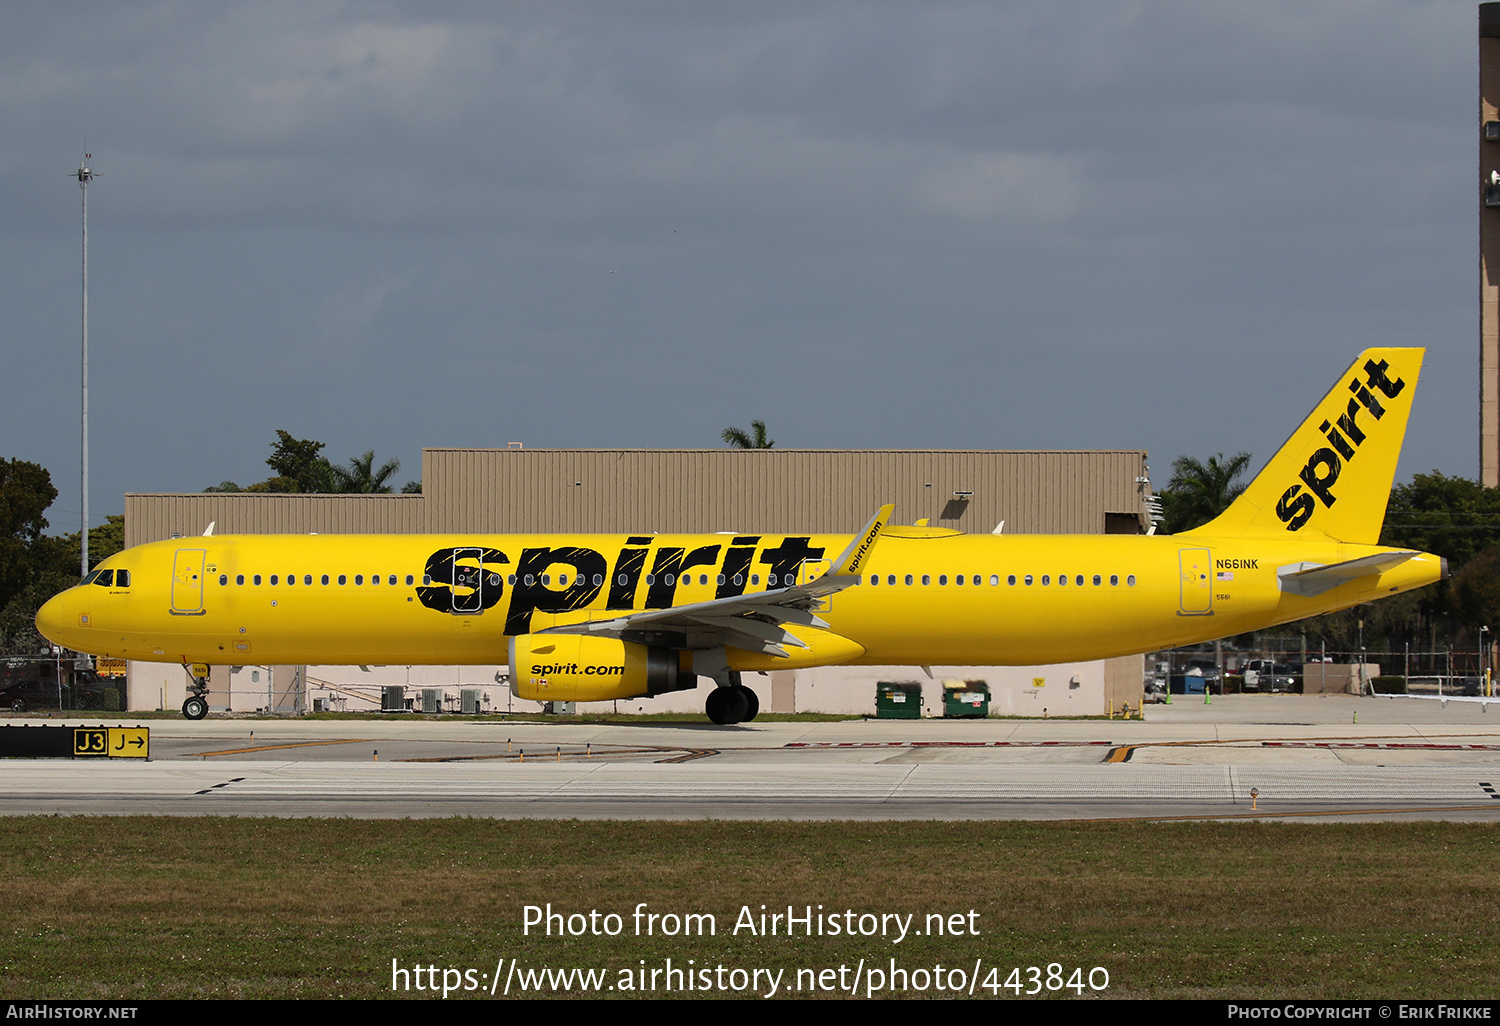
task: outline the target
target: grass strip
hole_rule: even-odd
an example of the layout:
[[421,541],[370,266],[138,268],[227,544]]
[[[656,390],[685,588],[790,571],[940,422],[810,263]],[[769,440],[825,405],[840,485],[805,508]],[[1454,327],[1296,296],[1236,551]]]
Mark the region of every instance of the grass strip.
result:
[[[392,964],[472,970],[484,991],[501,957],[528,968],[599,967],[614,984],[619,974],[666,963],[784,970],[782,997],[838,993],[789,990],[798,971],[854,966],[985,967],[1002,998],[1011,968],[1042,967],[1106,967],[1111,986],[1098,996],[1144,998],[1494,998],[1497,988],[1490,957],[1500,943],[1500,884],[1492,871],[1500,850],[1500,828],[1480,823],[1345,824],[805,823],[20,817],[0,821],[0,998],[363,998],[392,996]],[[913,914],[912,929],[921,931],[929,914],[963,918],[962,936],[776,936],[732,929],[746,907],[756,916],[777,912]],[[549,904],[560,914],[616,913],[624,926],[619,936],[522,936],[523,907]],[[636,936],[632,914],[640,902],[649,914],[711,913],[717,926],[714,936]],[[430,998],[414,987],[395,996]]]

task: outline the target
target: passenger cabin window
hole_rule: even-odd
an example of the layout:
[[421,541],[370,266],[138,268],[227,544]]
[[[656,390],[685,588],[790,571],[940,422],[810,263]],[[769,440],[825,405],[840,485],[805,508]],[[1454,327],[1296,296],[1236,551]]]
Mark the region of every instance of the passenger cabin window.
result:
[[245,584],[245,579],[244,575],[240,574],[236,576],[235,582],[237,586],[241,586]]
[[1127,578],[1127,585],[1133,587],[1136,583],[1136,579],[1135,575],[1128,575]]

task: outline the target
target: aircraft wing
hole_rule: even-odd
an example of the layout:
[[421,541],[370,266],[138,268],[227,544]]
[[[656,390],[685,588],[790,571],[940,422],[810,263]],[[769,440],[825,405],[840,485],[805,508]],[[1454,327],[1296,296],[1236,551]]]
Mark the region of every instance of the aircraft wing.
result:
[[672,648],[713,648],[721,645],[786,657],[786,646],[806,648],[806,644],[784,628],[787,624],[827,630],[830,626],[812,611],[818,600],[855,584],[869,555],[893,511],[893,505],[884,505],[832,563],[826,573],[811,581],[773,590],[660,609],[647,610],[616,618],[545,628],[538,633],[566,633],[605,637]]
[[1343,583],[1360,577],[1378,575],[1422,554],[1413,550],[1393,550],[1329,565],[1299,563],[1278,568],[1278,578],[1283,591],[1310,597],[1319,595]]

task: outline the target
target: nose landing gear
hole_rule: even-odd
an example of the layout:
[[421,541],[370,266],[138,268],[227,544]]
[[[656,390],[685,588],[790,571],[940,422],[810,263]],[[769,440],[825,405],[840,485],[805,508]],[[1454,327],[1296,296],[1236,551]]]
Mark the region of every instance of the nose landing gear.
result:
[[[187,687],[189,694],[182,706],[182,712],[185,718],[191,720],[202,720],[208,713],[208,704],[209,682],[207,676],[198,676],[194,671],[195,667],[184,664],[189,680]],[[203,667],[206,673],[207,667]]]

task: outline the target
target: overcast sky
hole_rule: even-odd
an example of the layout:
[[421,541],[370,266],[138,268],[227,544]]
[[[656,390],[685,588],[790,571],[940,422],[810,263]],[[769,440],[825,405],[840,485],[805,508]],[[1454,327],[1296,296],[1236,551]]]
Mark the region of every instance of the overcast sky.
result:
[[1476,2],[900,2],[356,3],[262,2],[6,4],[0,27],[0,320],[5,356],[3,455],[45,464],[59,489],[53,529],[78,529],[79,185],[67,177],[87,148],[99,177],[90,187],[91,501],[94,523],[122,510],[125,491],[199,491],[222,480],[262,480],[276,428],[324,442],[336,462],[372,448],[416,479],[423,446],[713,448],[724,428],[763,418],[779,448],[1147,448],[1159,487],[1176,456],[1251,450],[1258,467],[1364,346],[1425,345],[1429,353],[1400,472],[1477,473]]

